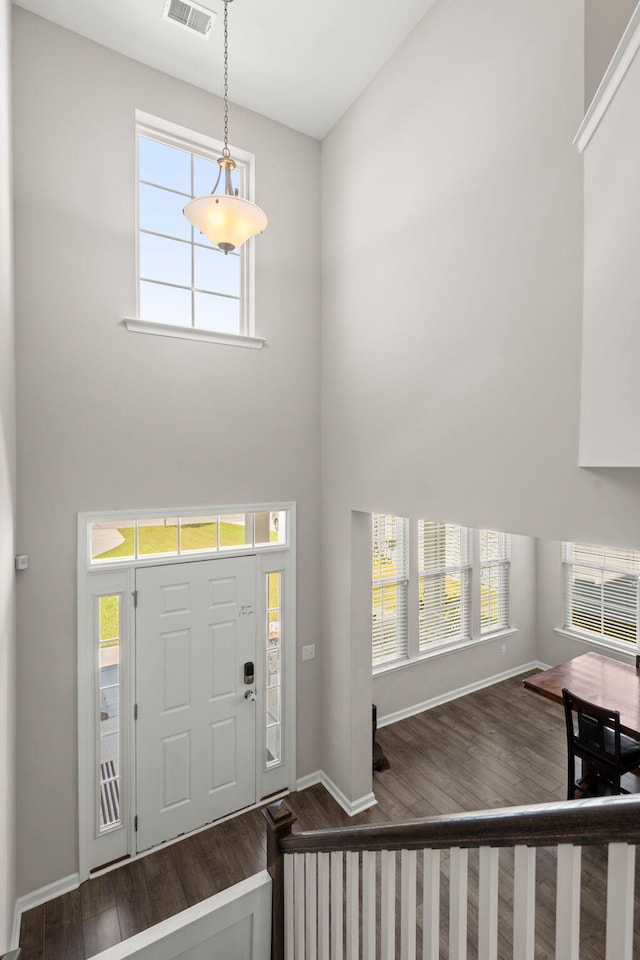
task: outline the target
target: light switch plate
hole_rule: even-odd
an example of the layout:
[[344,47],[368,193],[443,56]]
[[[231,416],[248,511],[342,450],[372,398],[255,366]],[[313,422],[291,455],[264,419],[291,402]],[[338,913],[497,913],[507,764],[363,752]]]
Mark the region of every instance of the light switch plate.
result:
[[309,644],[302,647],[302,661],[315,659],[315,644]]

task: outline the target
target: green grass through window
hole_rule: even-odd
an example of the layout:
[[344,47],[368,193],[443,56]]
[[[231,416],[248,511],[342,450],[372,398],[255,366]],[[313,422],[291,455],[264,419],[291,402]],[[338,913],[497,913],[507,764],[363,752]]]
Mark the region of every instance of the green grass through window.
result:
[[[140,526],[138,530],[138,556],[170,554],[177,552],[177,532],[175,524],[166,525]],[[216,550],[216,522],[206,523],[183,524],[181,530],[181,551],[208,550]],[[118,530],[124,540],[119,545],[93,558],[95,560],[104,560],[133,557],[135,553],[134,546],[134,528],[124,527]],[[243,525],[222,521],[220,525],[220,542],[223,547],[245,546],[245,529]],[[271,530],[270,539],[276,543],[279,534]]]

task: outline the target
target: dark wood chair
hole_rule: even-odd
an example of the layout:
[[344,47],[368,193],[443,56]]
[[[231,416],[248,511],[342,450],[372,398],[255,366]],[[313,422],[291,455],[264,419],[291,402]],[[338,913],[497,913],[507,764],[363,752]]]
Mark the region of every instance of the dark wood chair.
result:
[[[599,792],[601,787],[608,787],[610,792],[617,794],[630,792],[621,787],[621,777],[626,773],[640,767],[640,742],[620,733],[620,712],[602,707],[584,700],[572,694],[566,688],[562,691],[566,722],[568,757],[568,799],[574,799],[578,790],[581,797],[591,792]],[[576,780],[575,761],[578,757],[582,763],[581,779]]]

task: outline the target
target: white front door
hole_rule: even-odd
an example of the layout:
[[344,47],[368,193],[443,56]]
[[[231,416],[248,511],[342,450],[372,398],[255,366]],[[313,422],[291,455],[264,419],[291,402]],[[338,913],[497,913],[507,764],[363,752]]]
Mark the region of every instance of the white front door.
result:
[[137,852],[144,850],[256,802],[255,770],[255,703],[244,695],[256,686],[245,684],[244,665],[256,660],[255,592],[256,588],[255,557],[207,560],[136,569],[136,660]]

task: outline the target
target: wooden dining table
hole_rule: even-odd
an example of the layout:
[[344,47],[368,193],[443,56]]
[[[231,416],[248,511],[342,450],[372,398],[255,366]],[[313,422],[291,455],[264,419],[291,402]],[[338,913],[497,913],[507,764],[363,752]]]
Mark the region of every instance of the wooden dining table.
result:
[[640,672],[633,666],[594,652],[590,652],[526,678],[522,683],[525,688],[559,704],[563,704],[562,691],[565,687],[574,695],[603,707],[619,711],[622,732],[636,739],[640,739]]

